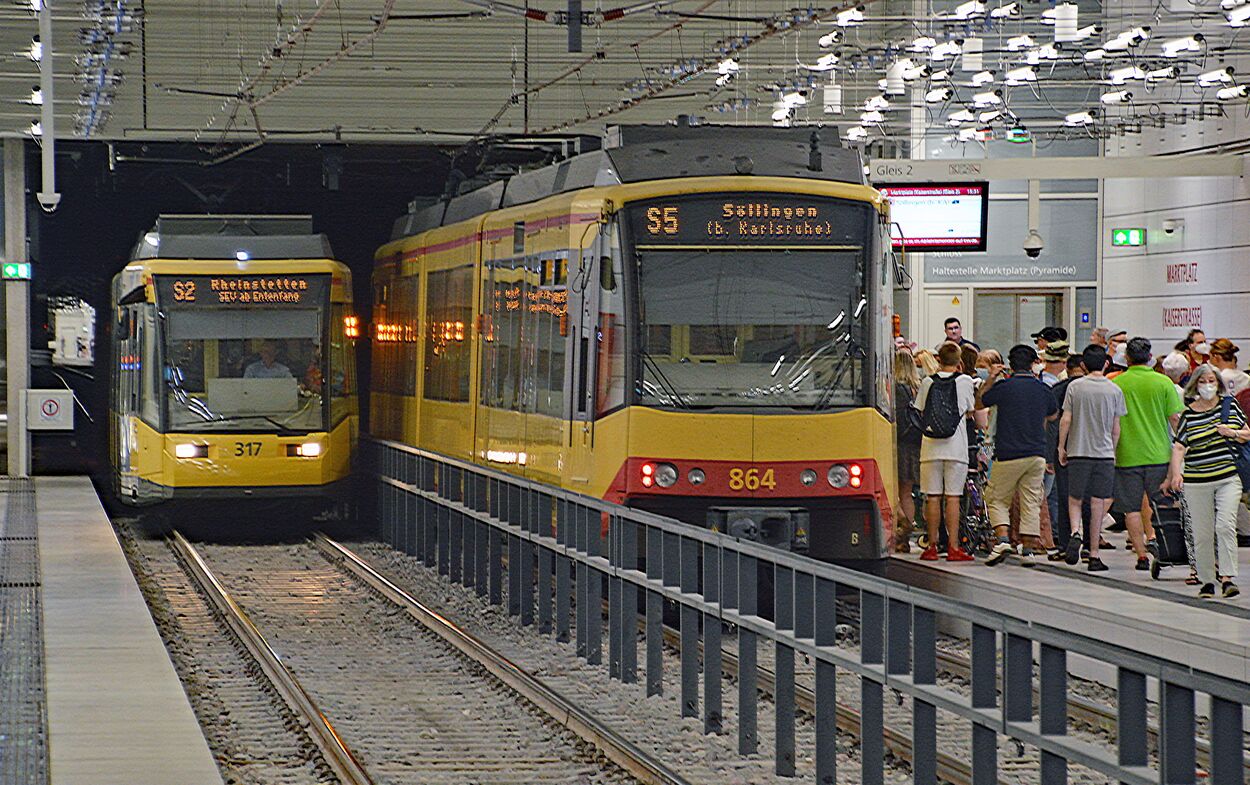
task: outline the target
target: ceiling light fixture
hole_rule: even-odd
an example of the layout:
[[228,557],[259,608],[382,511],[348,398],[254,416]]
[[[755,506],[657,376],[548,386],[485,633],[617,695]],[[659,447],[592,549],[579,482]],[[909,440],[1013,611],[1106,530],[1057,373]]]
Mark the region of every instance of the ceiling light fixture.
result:
[[1240,98],[1245,98],[1247,95],[1247,87],[1244,85],[1238,85],[1222,88],[1216,92],[1218,100],[1232,100]]
[[1031,65],[1007,71],[1005,78],[1005,83],[1010,86],[1018,86],[1030,83],[1036,82],[1036,74]]
[[907,48],[910,52],[921,53],[926,52],[937,46],[937,42],[934,38],[927,36],[917,36]]
[[44,101],[43,93],[41,87],[37,85],[32,87],[28,101],[29,104],[39,106],[43,105]]
[[862,5],[839,12],[835,18],[835,24],[841,27],[859,26],[864,20],[864,8]]
[[956,56],[962,53],[962,40],[958,39],[953,40],[941,43],[929,50],[929,59],[933,62],[940,62],[950,57]]
[[1170,40],[1163,43],[1163,56],[1171,58],[1175,58],[1184,53],[1191,52],[1201,52],[1205,38],[1200,32],[1190,36]]
[[864,108],[865,111],[880,111],[889,110],[891,106],[889,101],[883,96],[877,95],[871,97],[865,101]]
[[953,90],[947,86],[928,90],[925,95],[925,102],[931,104],[942,103],[950,99],[953,95]]
[[1232,84],[1234,70],[1231,65],[1225,68],[1212,70],[1199,75],[1196,83],[1201,87],[1210,87],[1222,84]]
[[947,125],[952,126],[957,126],[966,123],[976,122],[976,117],[972,112],[967,109],[962,109],[948,116]]
[[1001,96],[1003,91],[999,90],[978,93],[973,95],[973,105],[977,108],[984,108],[1001,105],[1002,101]]
[[841,42],[845,33],[841,30],[833,30],[818,38],[818,45],[822,48],[829,48]]
[[1007,50],[1013,52],[1021,51],[1035,46],[1035,41],[1029,34],[1022,35],[1010,38],[1006,41]]
[[955,8],[948,18],[960,20],[968,20],[985,16],[986,12],[986,5],[978,0],[968,0]]
[[1250,18],[1250,1],[1245,4],[1234,8],[1227,12],[1227,26],[1235,28],[1245,27]]
[[874,126],[879,125],[885,122],[885,117],[880,111],[869,111],[861,113],[860,118],[860,124],[864,126]]
[[1175,65],[1147,72],[1145,82],[1152,83],[1178,78],[1179,73],[1178,69]]
[[1064,122],[1065,126],[1072,127],[1082,127],[1094,124],[1095,120],[1092,111],[1083,111],[1072,113],[1065,116]]
[[867,137],[867,130],[861,126],[856,126],[849,128],[846,134],[846,139],[849,141],[864,141]]
[[1108,74],[1108,83],[1115,85],[1122,85],[1131,80],[1144,80],[1146,77],[1146,72],[1138,66],[1127,66],[1120,68],[1111,70]]
[[976,74],[971,78],[971,83],[973,87],[980,87],[991,84],[995,81],[996,72],[991,70],[984,70]]
[[1019,6],[1017,2],[1011,2],[991,10],[989,15],[993,19],[1001,19],[1019,16],[1020,12]]
[[1132,98],[1132,92],[1125,90],[1117,91],[1104,93],[1100,98],[1100,102],[1105,105],[1125,104],[1131,102]]
[[30,46],[24,53],[31,61],[38,62],[42,59],[43,53],[43,47],[39,36],[37,35],[32,38]]

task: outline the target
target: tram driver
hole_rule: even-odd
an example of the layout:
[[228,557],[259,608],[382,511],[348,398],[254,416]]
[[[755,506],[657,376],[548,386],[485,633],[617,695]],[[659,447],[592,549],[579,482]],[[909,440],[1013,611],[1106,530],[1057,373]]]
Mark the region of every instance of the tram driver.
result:
[[271,341],[263,341],[258,350],[259,359],[253,362],[246,367],[243,378],[266,378],[270,379],[293,378],[293,374],[287,366],[277,361],[277,349]]

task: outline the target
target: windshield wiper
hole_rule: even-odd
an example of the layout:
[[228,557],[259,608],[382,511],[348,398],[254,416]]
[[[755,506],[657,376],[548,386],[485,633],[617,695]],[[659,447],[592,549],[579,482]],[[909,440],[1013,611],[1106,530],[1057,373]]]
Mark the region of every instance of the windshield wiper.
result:
[[640,354],[645,362],[649,362],[652,369],[656,375],[662,386],[677,406],[685,408],[692,408],[682,398],[677,389],[660,368],[658,363],[650,353],[643,349]]
[[215,416],[208,422],[225,422],[242,420],[247,419],[261,419],[266,421],[278,428],[278,436],[295,436],[301,433],[299,430],[294,429],[270,416],[261,414],[240,414],[242,415],[220,416]]

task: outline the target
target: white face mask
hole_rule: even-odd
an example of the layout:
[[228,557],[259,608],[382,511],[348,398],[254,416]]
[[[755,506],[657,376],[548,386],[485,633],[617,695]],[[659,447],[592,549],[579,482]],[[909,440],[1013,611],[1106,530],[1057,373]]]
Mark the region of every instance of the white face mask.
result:
[[1119,348],[1114,352],[1112,359],[1112,363],[1118,366],[1125,367],[1127,366],[1127,358],[1125,348]]
[[1198,344],[1194,345],[1193,350],[1200,355],[1210,355],[1211,347],[1210,343],[1203,342]]
[[1198,395],[1204,400],[1211,400],[1215,398],[1219,387],[1215,384],[1199,384],[1197,387]]
[[1032,372],[1036,375],[1040,375],[1043,371],[1045,367],[1043,363],[1037,363],[1032,366]]

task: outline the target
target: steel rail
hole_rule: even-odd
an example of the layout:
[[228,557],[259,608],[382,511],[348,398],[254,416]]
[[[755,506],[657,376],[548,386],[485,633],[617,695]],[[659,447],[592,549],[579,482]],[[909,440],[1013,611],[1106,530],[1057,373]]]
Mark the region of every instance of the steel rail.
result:
[[384,576],[353,552],[318,532],[312,542],[330,562],[340,567],[404,610],[418,622],[454,647],[528,702],[543,711],[553,720],[599,750],[609,760],[647,785],[691,785],[688,781],[570,700],[441,614],[425,605]]
[[241,607],[229,594],[196,550],[180,533],[175,531],[169,543],[175,555],[233,633],[296,715],[304,719],[304,726],[333,772],[344,785],[374,785],[374,781],[291,671],[285,665]]

